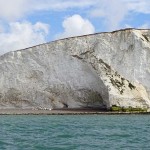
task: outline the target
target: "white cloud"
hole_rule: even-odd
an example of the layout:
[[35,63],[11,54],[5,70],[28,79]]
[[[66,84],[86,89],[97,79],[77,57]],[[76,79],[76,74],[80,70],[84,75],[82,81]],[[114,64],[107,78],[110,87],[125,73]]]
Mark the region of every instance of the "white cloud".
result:
[[150,6],[150,1],[148,0],[122,0],[127,3],[128,9],[129,11],[140,12],[138,13],[149,14],[150,12],[150,8],[149,10]]
[[134,27],[128,24],[125,24],[125,28],[134,28]]
[[74,15],[70,17],[69,17],[64,20],[62,25],[64,29],[64,32],[56,36],[58,37],[55,38],[63,38],[67,37],[76,36],[88,34],[91,34],[95,32],[95,28],[94,27],[90,21],[81,17],[82,16],[75,14],[77,15]]
[[104,18],[104,22],[106,26],[107,30],[114,30],[119,28],[121,22],[125,17],[128,13],[127,3],[126,3],[122,0],[110,0],[108,1],[104,0],[100,0],[96,7],[91,11],[91,15],[94,17],[99,17]]
[[40,22],[35,23],[37,24],[32,24],[29,22],[24,22],[22,23],[18,22],[14,22],[9,24],[10,30],[7,32],[2,32],[0,35],[0,54],[4,54],[5,53],[13,50],[22,49],[28,47],[45,42],[46,41],[45,38],[48,33],[49,27],[48,25]]
[[96,17],[100,17],[104,19],[105,20],[101,20],[104,21],[107,30],[112,30],[120,28],[121,22],[125,20],[128,16],[134,12],[148,14],[150,14],[150,1],[148,0],[0,0],[0,18],[2,19],[9,20],[13,21],[22,17],[28,14],[33,13],[39,11],[59,11],[77,8],[83,9],[83,7],[86,13],[87,11],[92,15],[90,16]]
[[90,16],[102,18],[104,19],[104,24],[106,25],[106,29],[109,30],[114,30],[120,28],[121,28],[121,22],[128,18],[130,15],[131,19],[133,17],[131,16],[134,12],[137,13],[150,14],[150,1],[148,0],[108,0],[110,1],[102,0],[95,0],[97,4],[92,8],[89,13],[92,15]]
[[[150,24],[149,23],[145,23],[137,27],[136,28],[141,29],[146,29],[150,28]],[[132,26],[128,24],[126,24],[125,27],[128,28],[134,28],[136,27]]]
[[32,0],[32,9],[37,10],[52,10],[56,11],[63,10],[70,8],[77,8],[75,7],[82,8],[88,7],[92,5],[93,5],[93,1],[91,0],[75,0],[77,1],[73,0],[56,0],[58,1],[54,0]]
[[29,1],[27,0],[0,0],[0,18],[2,19],[11,20],[22,17],[22,13],[23,14],[27,11],[28,5],[27,1],[28,3]]
[[61,11],[70,8],[83,8],[88,7],[94,4],[93,3],[91,0],[75,0],[77,1],[71,0],[36,0],[0,0],[0,17],[1,19],[10,20],[15,20],[19,18],[25,16],[23,15],[29,14],[36,11],[45,11],[43,10],[49,11],[47,10],[56,11]]

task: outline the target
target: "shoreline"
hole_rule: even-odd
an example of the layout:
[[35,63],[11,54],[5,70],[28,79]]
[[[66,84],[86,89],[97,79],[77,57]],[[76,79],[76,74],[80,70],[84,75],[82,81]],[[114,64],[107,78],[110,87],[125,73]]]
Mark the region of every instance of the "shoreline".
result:
[[146,115],[150,114],[150,112],[127,112],[111,111],[105,111],[101,110],[87,109],[62,109],[46,110],[40,110],[24,109],[0,109],[0,115],[132,115],[132,114],[136,115],[140,114],[138,115],[144,115],[142,114]]

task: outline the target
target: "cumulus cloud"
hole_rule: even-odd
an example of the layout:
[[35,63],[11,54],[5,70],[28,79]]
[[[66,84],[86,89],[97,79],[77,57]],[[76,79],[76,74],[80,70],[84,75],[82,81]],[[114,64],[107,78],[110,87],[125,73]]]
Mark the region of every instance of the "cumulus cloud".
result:
[[1,32],[0,37],[0,54],[3,54],[9,51],[13,50],[22,49],[28,47],[45,42],[46,40],[45,38],[48,33],[49,29],[49,26],[46,24],[39,22],[35,23],[37,24],[32,24],[29,22],[21,22],[23,23],[18,22],[14,22],[9,24],[10,30],[7,32]]
[[58,37],[55,38],[63,38],[67,37],[76,36],[88,34],[91,34],[95,32],[95,28],[94,27],[90,21],[81,17],[80,15],[76,14],[72,16],[67,18],[63,21],[62,25],[64,29],[64,32],[56,36]]

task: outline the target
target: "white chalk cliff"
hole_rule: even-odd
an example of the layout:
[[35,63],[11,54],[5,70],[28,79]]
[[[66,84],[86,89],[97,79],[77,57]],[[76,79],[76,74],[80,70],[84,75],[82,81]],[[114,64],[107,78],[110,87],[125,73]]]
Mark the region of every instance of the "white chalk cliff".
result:
[[76,37],[68,38],[44,44],[25,49],[7,53],[1,56],[0,57],[0,109],[6,109],[13,108],[17,109],[36,108],[42,109],[47,108],[80,108],[87,107],[110,108],[114,105],[127,108],[127,107],[150,108],[150,30],[125,29],[108,33],[101,33]]

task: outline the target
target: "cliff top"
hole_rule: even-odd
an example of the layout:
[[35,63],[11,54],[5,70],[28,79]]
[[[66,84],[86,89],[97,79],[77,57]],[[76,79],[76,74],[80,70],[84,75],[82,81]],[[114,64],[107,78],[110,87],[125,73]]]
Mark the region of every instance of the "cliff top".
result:
[[[143,29],[129,28],[123,28],[125,29],[121,29],[108,32],[99,32],[91,34],[82,35],[78,36],[74,36],[60,39],[48,42],[36,45],[22,49],[20,49],[12,51],[11,52],[15,52],[24,50],[32,48],[46,44],[49,44],[55,42],[62,41],[63,40],[75,38],[82,37],[90,36],[95,35],[106,34],[110,34],[108,33],[112,34],[122,31],[133,31],[131,30],[140,31],[150,31],[150,29]],[[4,54],[2,55],[4,55],[8,53],[10,52],[8,52]]]

